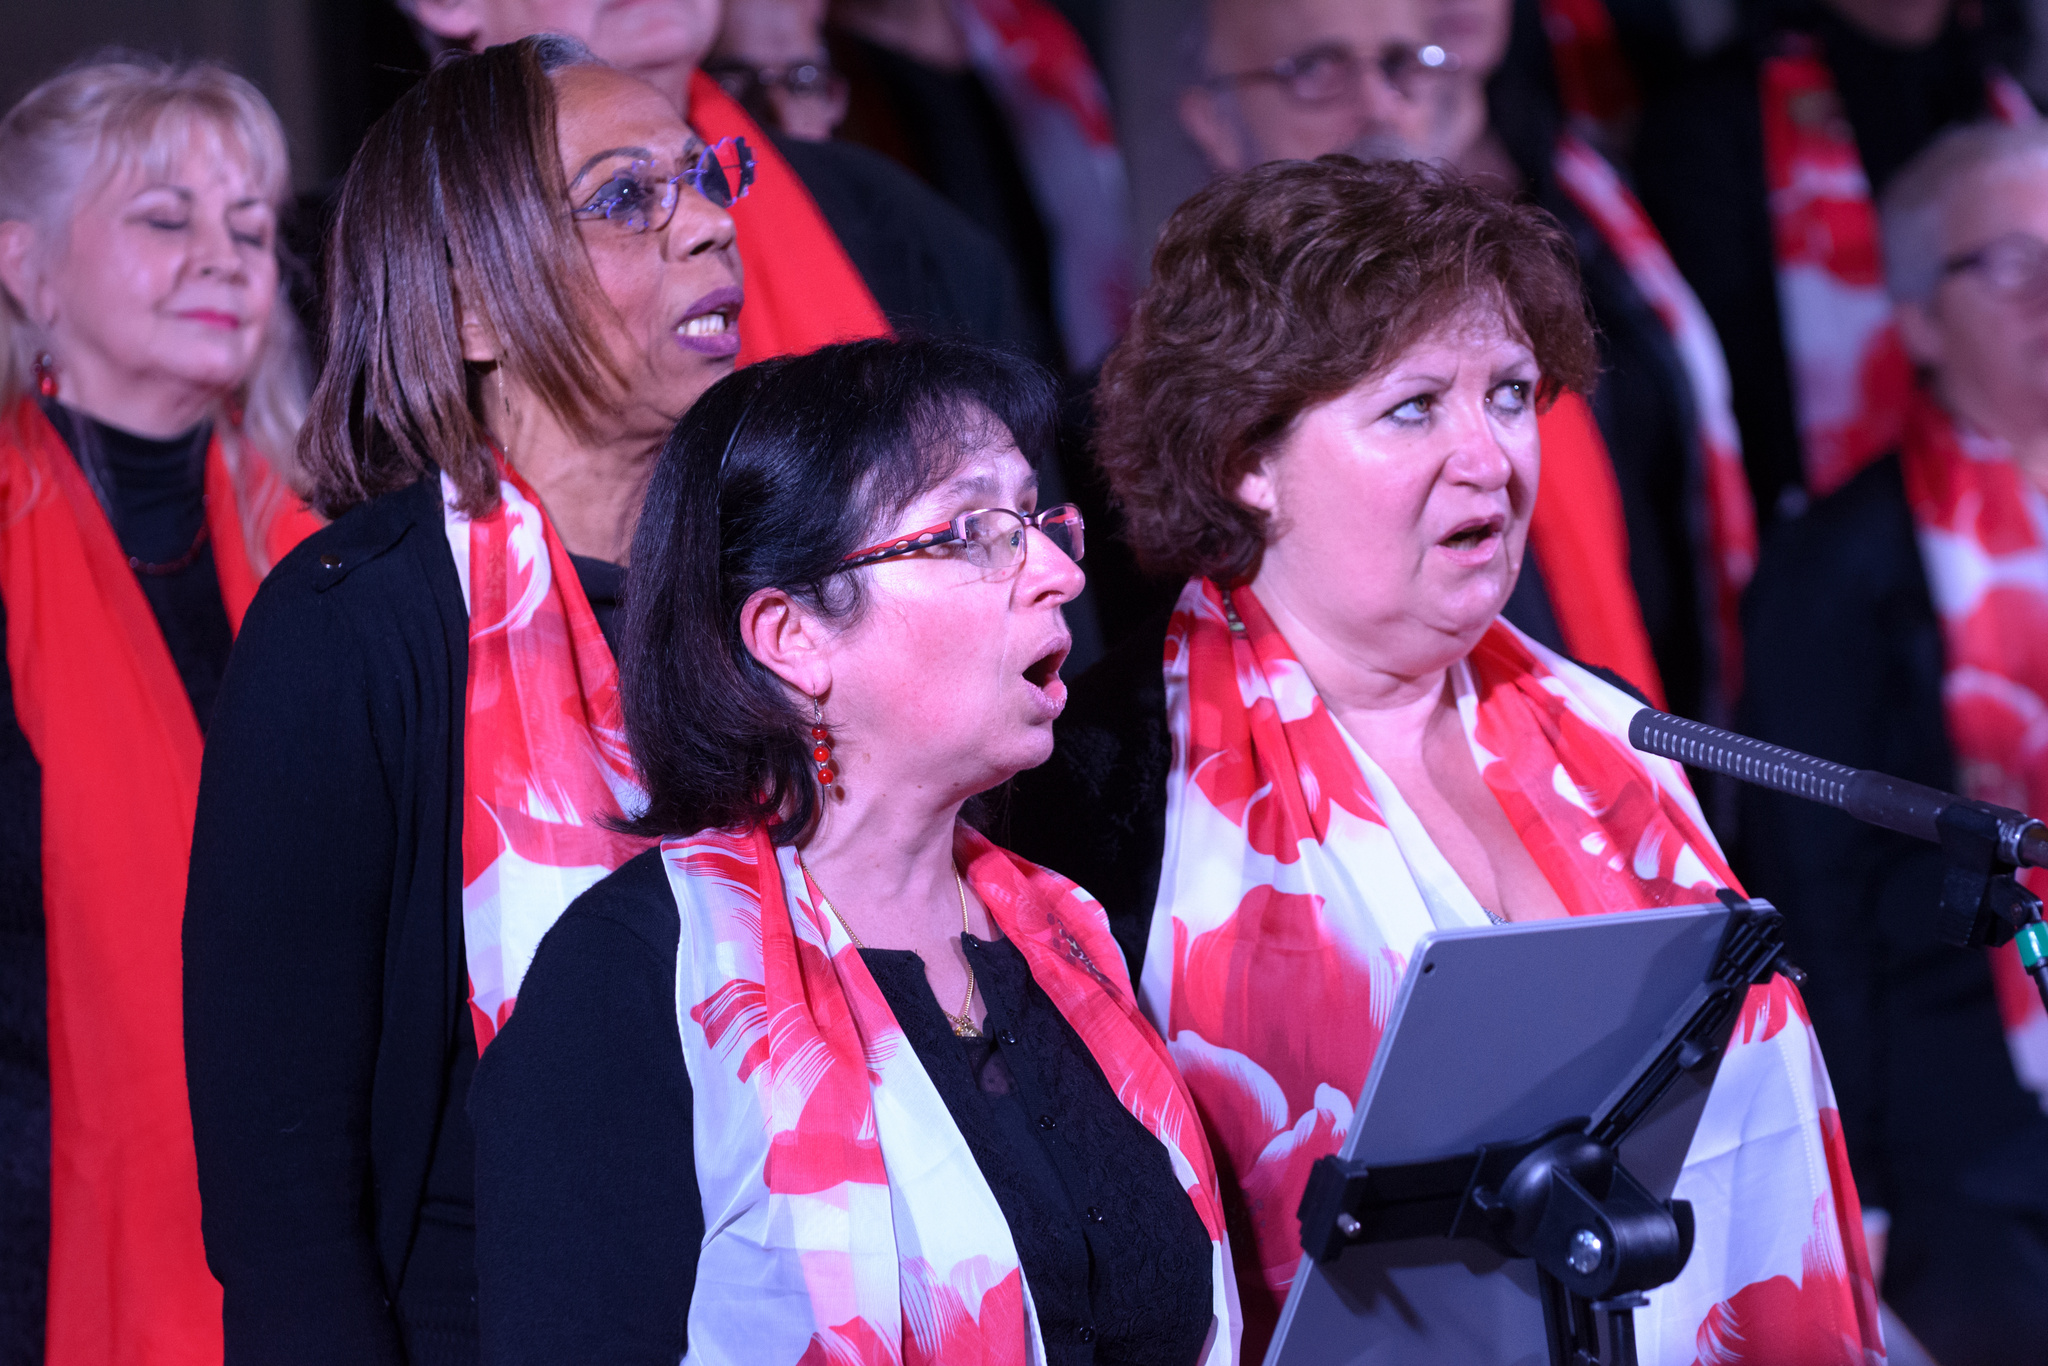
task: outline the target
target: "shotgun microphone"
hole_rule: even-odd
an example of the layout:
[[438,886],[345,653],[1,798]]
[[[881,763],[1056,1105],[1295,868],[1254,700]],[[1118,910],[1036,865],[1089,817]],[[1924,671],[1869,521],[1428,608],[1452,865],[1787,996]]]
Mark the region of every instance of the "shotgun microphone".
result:
[[1996,852],[2008,865],[2048,867],[2048,826],[2023,812],[1982,803],[1880,773],[1852,768],[1645,707],[1636,713],[1629,726],[1629,742],[1639,750],[1843,810],[1858,820],[1923,840],[1942,843],[1940,824],[1943,812],[1960,804],[1988,812],[1997,821]]
[[1880,773],[1849,767],[1645,707],[1630,720],[1629,739],[1635,749],[1842,810],[1862,822],[1941,845],[1947,864],[1935,932],[1945,941],[1968,947],[1994,947],[2017,937],[2021,960],[2048,1006],[2048,925],[2043,922],[2041,899],[2019,883],[2014,873],[2022,866],[2048,867],[2048,825],[2024,812],[1966,798]]

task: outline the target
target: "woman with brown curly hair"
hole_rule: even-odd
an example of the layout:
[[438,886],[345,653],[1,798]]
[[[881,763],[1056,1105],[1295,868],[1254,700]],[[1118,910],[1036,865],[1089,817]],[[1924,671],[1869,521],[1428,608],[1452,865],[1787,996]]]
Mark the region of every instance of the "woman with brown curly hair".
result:
[[[1216,183],[1183,206],[1165,228],[1131,332],[1106,365],[1099,398],[1100,455],[1142,562],[1188,581],[1172,614],[1078,681],[1052,763],[1019,784],[1012,845],[1089,886],[1104,902],[1148,1014],[1163,1032],[1211,1131],[1236,1250],[1248,1360],[1261,1354],[1302,1254],[1296,1212],[1310,1165],[1341,1146],[1408,955],[1428,930],[1696,903],[1736,884],[1678,766],[1633,753],[1623,733],[1640,700],[1501,620],[1524,564],[1541,463],[1540,412],[1593,378],[1593,340],[1569,243],[1552,220],[1431,167],[1331,158],[1263,166]],[[1697,1344],[1796,1330],[1817,1347],[1777,1359],[1855,1362],[1878,1341],[1860,1224],[1825,1072],[1792,985],[1779,978],[1753,996],[1678,1186],[1699,1217],[1699,1252],[1637,1319],[1644,1362],[1691,1361]]]

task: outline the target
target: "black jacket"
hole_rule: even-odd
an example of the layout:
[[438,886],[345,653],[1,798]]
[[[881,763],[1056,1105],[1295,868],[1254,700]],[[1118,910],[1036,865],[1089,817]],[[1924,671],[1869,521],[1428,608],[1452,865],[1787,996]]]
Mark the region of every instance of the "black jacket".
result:
[[[187,1062],[209,1264],[225,1290],[226,1362],[367,1363],[462,1359],[467,1209],[428,1209],[429,1170],[437,1151],[457,1166],[442,1182],[459,1191],[471,1158],[460,1103],[447,1103],[473,1062],[460,917],[462,746],[468,620],[432,480],[355,508],[300,546],[265,581],[243,623],[207,741],[197,815],[184,936]],[[473,1272],[466,1335],[474,1354]]]
[[[1802,991],[1829,1067],[1851,1163],[1865,1206],[1888,1209],[1894,1219],[1884,1293],[1938,1359],[1945,1361],[2039,1360],[2048,1318],[2038,1287],[2048,1272],[2048,1116],[2020,1084],[2010,1063],[1985,952],[1944,945],[1934,933],[1943,863],[1938,847],[1858,823],[1842,812],[1757,788],[1743,789],[1736,863],[1749,889],[1785,911],[1788,955],[1810,975]],[[1944,648],[1896,458],[1886,458],[1769,538],[1746,605],[1748,656],[1743,729],[1767,741],[1951,791],[1959,784],[1942,699]]]

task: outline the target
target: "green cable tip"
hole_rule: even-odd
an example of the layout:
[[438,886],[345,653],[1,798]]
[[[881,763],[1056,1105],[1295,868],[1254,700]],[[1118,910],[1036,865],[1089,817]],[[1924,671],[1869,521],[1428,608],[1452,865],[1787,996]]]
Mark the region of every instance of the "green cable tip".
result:
[[2022,927],[2018,932],[2016,939],[2023,965],[2031,972],[2039,970],[2048,960],[2048,924],[2037,922]]

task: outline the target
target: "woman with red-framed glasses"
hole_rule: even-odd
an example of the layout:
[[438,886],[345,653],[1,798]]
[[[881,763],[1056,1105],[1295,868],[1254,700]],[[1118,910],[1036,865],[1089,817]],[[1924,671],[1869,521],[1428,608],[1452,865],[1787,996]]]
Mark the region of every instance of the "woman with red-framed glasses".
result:
[[1234,1361],[1238,1335],[1213,1167],[1184,1086],[1136,1004],[1100,906],[1073,883],[1006,853],[959,817],[966,802],[1049,756],[1069,641],[1061,610],[1081,589],[1082,519],[1072,507],[1036,508],[1035,460],[1051,446],[1052,384],[1031,363],[957,341],[862,341],[753,366],[714,387],[678,426],[658,466],[634,544],[621,672],[626,722],[647,799],[630,829],[661,842],[579,898],[538,948],[515,1013],[476,1071],[478,1260],[486,1358],[500,1362],[734,1360],[1108,1361],[1211,1366]]

